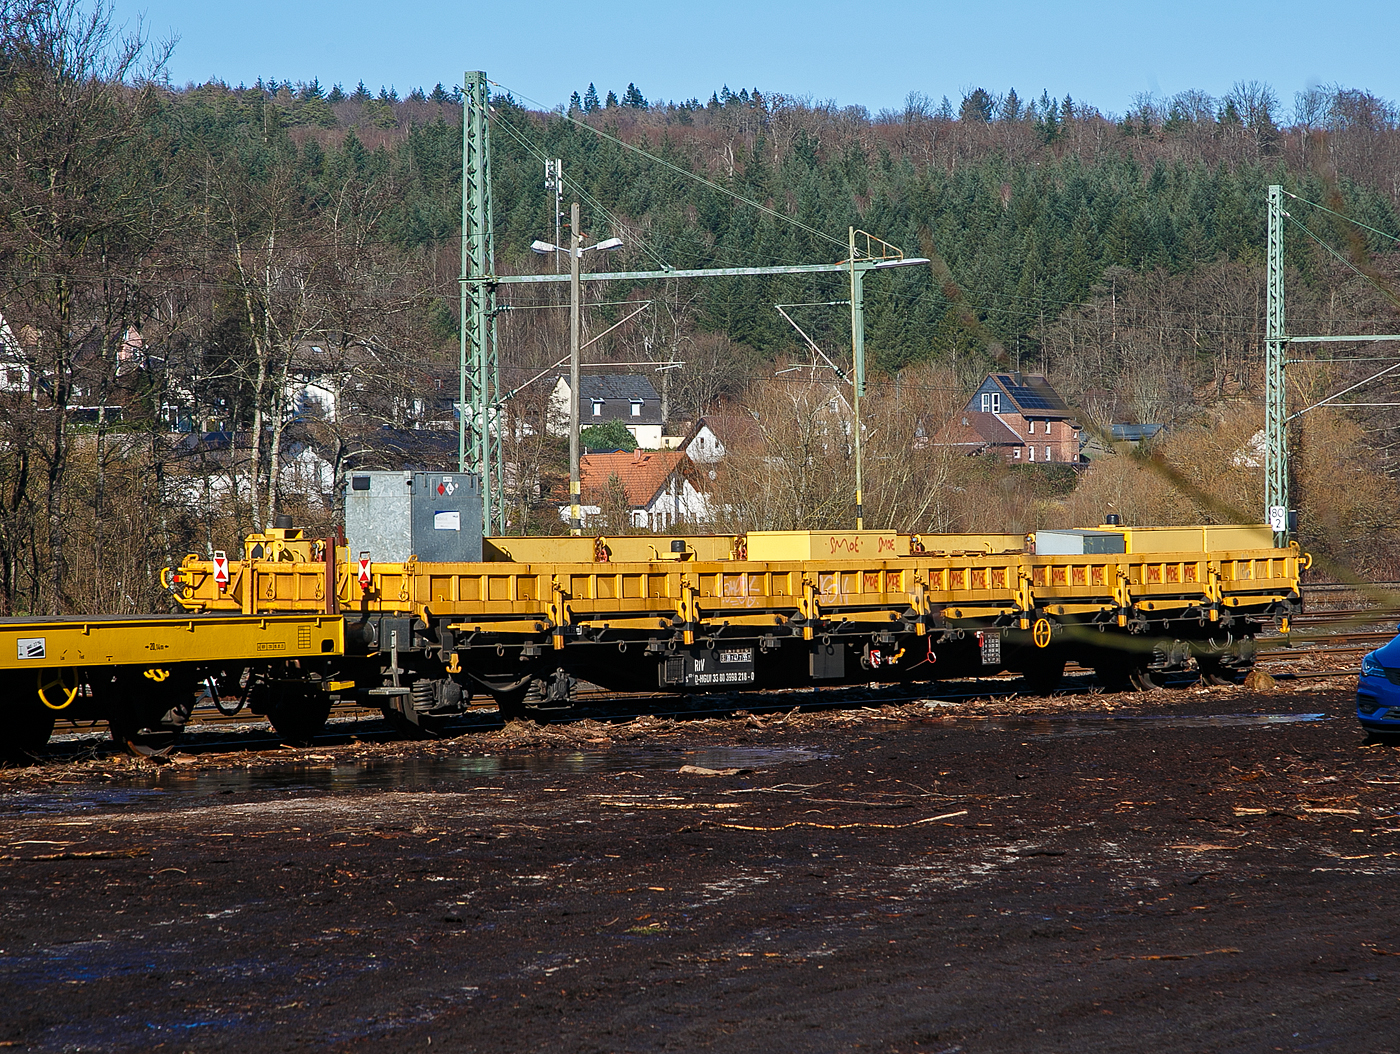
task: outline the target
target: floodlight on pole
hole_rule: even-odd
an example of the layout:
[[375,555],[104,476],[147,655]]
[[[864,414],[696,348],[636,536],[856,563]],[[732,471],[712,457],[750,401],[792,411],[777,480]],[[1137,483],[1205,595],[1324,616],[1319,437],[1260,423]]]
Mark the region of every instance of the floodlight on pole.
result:
[[[595,250],[612,251],[622,247],[624,243],[621,238],[614,237],[590,246],[580,246],[577,251],[580,257],[586,252]],[[540,240],[534,240],[530,246],[531,250],[539,254],[562,253],[569,252],[568,248],[557,246],[551,243]]]

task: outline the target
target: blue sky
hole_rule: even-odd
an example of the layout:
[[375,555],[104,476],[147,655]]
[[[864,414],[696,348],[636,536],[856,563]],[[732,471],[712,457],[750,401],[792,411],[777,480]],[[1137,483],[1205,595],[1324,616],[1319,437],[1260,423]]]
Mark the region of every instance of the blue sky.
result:
[[1193,0],[986,3],[900,0],[864,4],[826,0],[712,0],[692,4],[601,3],[596,0],[395,5],[386,3],[246,0],[234,4],[184,0],[116,1],[118,19],[131,23],[142,16],[151,35],[180,37],[169,73],[176,83],[219,78],[234,84],[269,77],[345,84],[394,85],[403,95],[412,87],[459,83],[463,69],[480,69],[522,97],[552,106],[593,81],[601,92],[622,92],[632,80],[649,99],[706,98],[723,84],[880,108],[900,108],[910,90],[956,101],[974,86],[1038,97],[1043,88],[1121,114],[1141,91],[1166,95],[1193,87],[1221,96],[1238,79],[1271,83],[1289,113],[1297,90],[1337,82],[1400,100],[1400,64],[1394,53],[1400,34],[1400,3],[1362,2],[1326,5],[1279,0],[1272,3]]

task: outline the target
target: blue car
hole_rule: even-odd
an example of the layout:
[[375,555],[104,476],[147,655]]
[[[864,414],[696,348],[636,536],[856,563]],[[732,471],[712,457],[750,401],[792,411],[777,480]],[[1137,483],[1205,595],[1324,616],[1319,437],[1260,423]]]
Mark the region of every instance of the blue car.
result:
[[1363,656],[1357,692],[1357,717],[1365,730],[1376,733],[1400,735],[1400,637],[1396,637],[1383,646]]

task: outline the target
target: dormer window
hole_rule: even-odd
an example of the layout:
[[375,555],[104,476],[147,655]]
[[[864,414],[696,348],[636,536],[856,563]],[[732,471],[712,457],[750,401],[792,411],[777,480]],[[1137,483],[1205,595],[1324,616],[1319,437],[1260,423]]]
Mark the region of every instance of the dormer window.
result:
[[601,416],[603,407],[603,400],[599,399],[591,399],[592,407],[592,412],[593,416]]
[[631,416],[636,417],[642,416],[643,400],[637,399],[631,399]]

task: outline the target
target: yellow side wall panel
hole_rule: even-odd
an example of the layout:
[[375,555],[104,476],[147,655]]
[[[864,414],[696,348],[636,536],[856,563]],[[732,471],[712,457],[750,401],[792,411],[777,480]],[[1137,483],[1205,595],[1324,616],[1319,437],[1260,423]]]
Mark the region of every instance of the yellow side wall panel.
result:
[[1206,526],[1154,527],[1126,527],[1105,526],[1098,529],[1124,534],[1126,553],[1131,554],[1182,552],[1216,552],[1234,550],[1273,549],[1273,533],[1269,525],[1211,525]]
[[909,536],[901,536],[893,531],[749,531],[747,537],[749,561],[872,559],[886,559],[909,554]]
[[[671,542],[678,539],[686,543],[687,560],[711,561],[730,560],[735,542],[732,536],[693,536],[677,534],[607,537],[603,539],[608,561],[629,563],[673,560],[676,556],[670,552]],[[540,563],[580,563],[595,562],[595,538],[590,536],[561,536],[531,537],[500,536],[484,538],[483,559],[489,562]]]
[[127,665],[157,667],[179,662],[253,662],[339,654],[344,652],[344,621],[338,616],[218,616],[184,616],[100,617],[87,621],[64,618],[0,620],[0,671],[95,665]]
[[945,554],[982,553],[991,555],[1024,552],[1026,540],[1025,534],[927,534],[917,536],[925,553],[932,555]]

